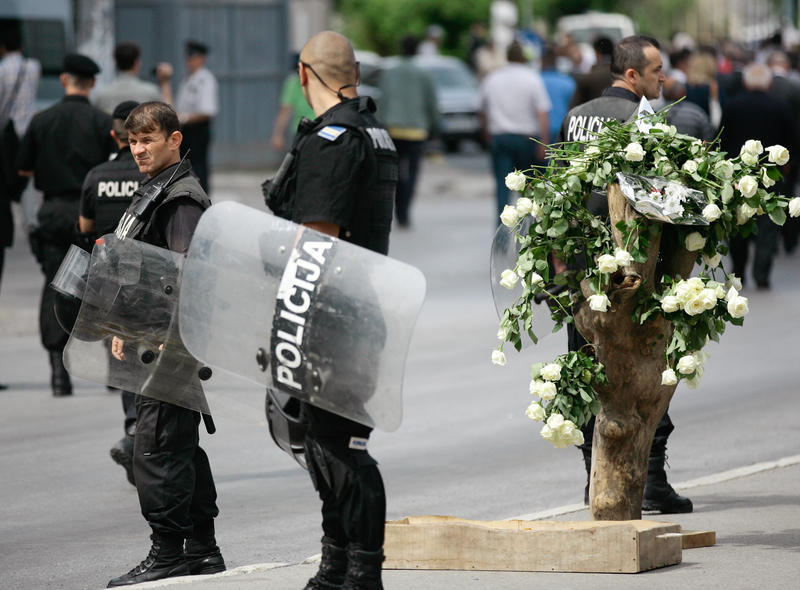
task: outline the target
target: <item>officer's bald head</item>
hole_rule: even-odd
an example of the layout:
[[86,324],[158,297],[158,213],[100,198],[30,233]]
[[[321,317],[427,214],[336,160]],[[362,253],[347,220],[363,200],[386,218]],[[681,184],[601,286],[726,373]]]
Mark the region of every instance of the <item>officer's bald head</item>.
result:
[[300,55],[300,60],[311,66],[314,70],[329,86],[335,90],[344,85],[356,83],[357,75],[357,65],[353,47],[349,40],[341,34],[331,31],[323,31],[310,39],[303,48]]

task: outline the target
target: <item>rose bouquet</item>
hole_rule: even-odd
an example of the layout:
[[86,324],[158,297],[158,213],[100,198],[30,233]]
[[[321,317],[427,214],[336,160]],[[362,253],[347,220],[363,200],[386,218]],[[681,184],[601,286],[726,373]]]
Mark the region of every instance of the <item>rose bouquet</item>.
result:
[[[705,143],[677,132],[674,126],[666,124],[664,112],[625,123],[610,121],[590,141],[549,145],[550,166],[509,173],[506,186],[523,193],[514,206],[506,206],[500,219],[513,233],[520,247],[514,268],[505,269],[497,279],[507,289],[522,289],[514,304],[503,312],[497,336],[501,343],[491,358],[497,364],[505,364],[504,345],[509,341],[518,351],[526,334],[534,343],[533,313],[549,312],[555,323],[554,331],[575,320],[576,310],[585,307],[593,314],[604,314],[614,309],[613,291],[626,272],[647,262],[649,256],[660,256],[650,245],[652,240],[667,243],[701,265],[700,275],[694,278],[663,270],[639,285],[631,320],[642,325],[660,315],[670,326],[664,348],[665,366],[659,385],[675,385],[682,379],[692,386],[699,382],[705,358],[702,348],[710,340],[717,340],[729,322],[740,326],[748,309],[748,300],[740,295],[741,282],[720,267],[730,237],[756,232],[756,215],[765,214],[781,226],[788,215],[800,216],[800,198],[789,199],[771,192],[790,156],[787,149],[779,145],[764,147],[759,141],[749,140],[735,156],[716,150],[716,143]],[[528,407],[527,416],[546,422],[541,434],[556,446],[576,443],[574,431],[600,410],[594,386],[607,384],[602,365],[589,354],[581,352],[561,356],[555,363],[564,368],[559,379],[548,379],[543,370],[551,365],[533,365],[531,391],[541,399]],[[639,214],[626,216],[613,225],[592,213],[587,205],[614,182]],[[584,261],[566,272],[554,273],[554,261]],[[548,308],[537,308],[536,301],[547,300]]]

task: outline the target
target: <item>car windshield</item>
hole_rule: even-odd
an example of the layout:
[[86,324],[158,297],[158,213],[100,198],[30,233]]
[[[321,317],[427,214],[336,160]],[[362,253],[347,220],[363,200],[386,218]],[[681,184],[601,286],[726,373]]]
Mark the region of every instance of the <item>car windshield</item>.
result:
[[429,72],[437,88],[476,88],[476,83],[470,72],[465,67],[464,69],[448,65],[423,65],[422,67]]

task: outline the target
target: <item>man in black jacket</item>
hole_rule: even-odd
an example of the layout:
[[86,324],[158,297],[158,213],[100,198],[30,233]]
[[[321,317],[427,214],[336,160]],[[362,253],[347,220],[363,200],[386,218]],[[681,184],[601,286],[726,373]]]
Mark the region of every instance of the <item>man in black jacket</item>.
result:
[[[217,573],[225,570],[225,564],[215,540],[214,519],[218,514],[215,487],[207,455],[199,445],[200,413],[169,403],[138,395],[136,401],[137,418],[134,442],[133,471],[142,513],[152,530],[152,547],[146,559],[127,573],[110,581],[108,587],[123,586],[180,575]],[[183,254],[187,253],[193,233],[204,210],[210,206],[210,201],[191,171],[191,162],[180,159],[181,134],[177,114],[168,104],[148,101],[136,107],[126,119],[125,128],[128,132],[131,152],[140,170],[149,178],[136,192],[115,233],[119,239],[135,239]],[[125,342],[114,336],[112,343],[112,355],[119,360],[125,360]],[[142,218],[136,215],[137,207],[143,199],[153,199]],[[161,190],[152,190],[162,183]]]
[[[625,121],[634,116],[642,97],[652,100],[658,97],[665,80],[659,46],[657,40],[644,36],[632,36],[623,39],[614,48],[611,65],[614,82],[604,91],[602,96],[572,109],[564,119],[560,135],[561,141],[587,141],[604,126],[605,122],[612,120]],[[667,481],[664,468],[668,436],[675,428],[666,412],[657,426],[651,448],[642,509],[670,513],[692,512],[692,501],[677,494]],[[585,442],[581,446],[588,478],[591,472],[591,454],[595,419],[582,428]],[[608,217],[608,206],[605,194],[593,193],[587,206],[595,215]],[[579,350],[586,342],[572,323],[567,325],[569,351]],[[561,261],[555,261],[556,271],[561,272],[567,268]],[[584,502],[588,503],[588,482],[585,489]]]

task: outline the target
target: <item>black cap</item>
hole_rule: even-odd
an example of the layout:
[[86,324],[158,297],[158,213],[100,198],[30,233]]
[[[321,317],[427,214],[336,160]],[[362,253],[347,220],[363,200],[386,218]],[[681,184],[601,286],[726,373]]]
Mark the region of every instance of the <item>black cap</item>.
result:
[[72,53],[65,56],[63,62],[63,72],[84,78],[89,78],[93,77],[100,72],[99,65],[90,58],[81,54]]
[[207,55],[209,51],[208,46],[202,43],[192,40],[186,41],[186,55]]
[[115,108],[112,114],[112,118],[115,119],[125,120],[133,109],[139,105],[139,102],[130,100],[119,103]]

